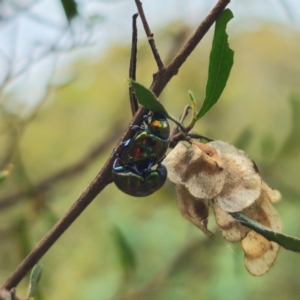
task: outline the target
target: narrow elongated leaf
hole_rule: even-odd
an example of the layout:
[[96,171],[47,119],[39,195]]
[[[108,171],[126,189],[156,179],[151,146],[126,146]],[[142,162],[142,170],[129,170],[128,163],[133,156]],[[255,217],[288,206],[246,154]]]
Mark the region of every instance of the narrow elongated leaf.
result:
[[131,79],[128,79],[129,82],[131,86],[134,89],[136,97],[137,98],[139,103],[149,110],[160,113],[167,117],[168,113],[164,107],[158,100],[152,91],[151,91],[139,83]]
[[273,231],[266,227],[238,212],[233,212],[235,213],[230,213],[232,217],[233,217],[243,225],[253,230],[261,235],[270,241],[273,241],[285,248],[285,249],[297,252],[300,252],[300,240],[294,237],[289,236],[278,232]]
[[204,100],[201,108],[197,115],[197,119],[199,119],[205,115],[218,100],[222,93],[226,85],[233,63],[234,52],[229,48],[228,41],[228,36],[226,32],[226,27],[229,20],[233,18],[233,15],[229,8],[223,11],[223,12],[216,22],[214,36],[210,56],[208,76],[208,79],[206,87],[206,96]]
[[28,296],[29,299],[34,299],[34,294],[35,296],[37,286],[40,280],[42,275],[43,269],[41,265],[42,264],[37,263],[33,268],[30,276],[30,280]]

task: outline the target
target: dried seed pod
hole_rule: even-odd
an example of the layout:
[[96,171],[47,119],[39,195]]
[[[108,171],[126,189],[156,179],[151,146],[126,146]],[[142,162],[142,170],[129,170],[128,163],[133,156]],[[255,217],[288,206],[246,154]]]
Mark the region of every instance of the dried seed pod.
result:
[[212,232],[207,229],[209,210],[209,199],[202,199],[194,197],[183,184],[175,184],[177,194],[178,198],[177,205],[178,209],[184,218],[191,222],[209,236],[213,236]]
[[234,212],[241,211],[252,204],[259,197],[261,190],[261,178],[254,162],[246,153],[223,141],[212,141],[214,142],[207,143],[214,148],[221,157],[225,175],[225,182],[222,191],[215,197],[215,201],[219,204],[223,211]]
[[274,189],[269,186],[263,181],[262,182],[262,189],[266,195],[266,196],[271,203],[277,202],[281,199],[281,195],[279,191],[275,189]]
[[202,199],[210,199],[219,194],[223,187],[225,179],[225,175],[222,167],[220,157],[212,147],[208,146],[211,151],[214,152],[214,156],[212,157],[203,152],[195,143],[189,147],[186,146],[182,143],[178,143],[176,147],[169,153],[162,163],[164,164],[167,169],[169,179],[176,184],[181,184],[185,186],[194,197]]
[[[232,217],[229,213],[225,211],[220,207],[219,203],[212,200],[212,206],[214,213],[216,221],[221,230],[223,236],[227,241],[232,242],[237,242],[242,240],[247,234],[250,230],[250,229],[242,225]],[[253,205],[246,209],[249,210],[255,210],[255,209],[254,205]],[[251,211],[250,213],[246,215],[251,218]]]
[[167,167],[169,179],[175,183],[178,197],[177,206],[182,215],[208,235],[213,235],[207,228],[207,221],[209,210],[209,205],[212,205],[218,226],[221,228],[223,237],[230,242],[240,241],[245,255],[245,266],[250,273],[256,276],[262,275],[267,272],[272,265],[279,249],[279,245],[266,239],[252,230],[242,225],[231,216],[228,212],[240,212],[259,223],[276,231],[282,232],[282,226],[278,215],[271,203],[280,200],[280,193],[267,185],[261,178],[255,164],[247,154],[231,145],[221,141],[215,141],[207,144],[195,143],[188,147],[179,142],[162,163]]
[[[241,242],[242,247],[245,254],[244,261],[247,269],[252,275],[259,276],[265,274],[271,267],[275,260],[280,247],[277,243],[269,241],[254,231],[251,230],[247,235]],[[266,191],[264,190],[261,195],[262,200],[257,211],[255,220],[265,226],[270,228],[275,231],[282,232],[282,224],[277,212],[272,205],[268,198]]]
[[[212,203],[217,223],[221,228],[223,237],[230,242],[235,242],[240,241],[245,255],[245,265],[247,269],[252,275],[259,276],[267,272],[275,260],[280,246],[274,242],[269,241],[254,231],[248,228],[243,226],[226,212],[222,210],[218,204],[213,201]],[[271,198],[268,192],[270,189],[264,182],[260,197],[254,203],[242,211],[243,214],[263,225],[275,231],[282,232],[282,225],[279,217],[270,200]]]

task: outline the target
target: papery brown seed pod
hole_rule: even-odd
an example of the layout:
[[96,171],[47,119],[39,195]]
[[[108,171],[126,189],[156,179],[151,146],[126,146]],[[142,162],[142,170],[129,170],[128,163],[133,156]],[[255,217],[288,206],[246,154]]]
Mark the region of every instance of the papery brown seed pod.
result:
[[[167,169],[169,178],[173,183],[182,184],[188,189],[191,194],[197,198],[204,199],[210,199],[219,194],[223,187],[225,179],[225,175],[222,167],[220,164],[221,161],[216,153],[217,157],[211,157],[205,153],[197,146],[193,144],[189,147],[188,147],[182,143],[178,143],[176,147],[169,153],[162,163]],[[213,151],[212,147],[209,148]]]
[[282,226],[278,215],[271,203],[280,200],[280,193],[263,182],[256,166],[252,159],[244,152],[222,141],[214,141],[206,144],[194,143],[189,147],[179,142],[162,163],[167,167],[169,179],[175,183],[178,199],[177,206],[182,215],[208,235],[213,235],[207,228],[207,221],[210,204],[213,208],[215,217],[225,239],[231,242],[236,242],[240,241],[245,255],[244,259],[247,270],[252,274],[256,276],[262,275],[267,272],[272,265],[279,249],[279,245],[266,239],[252,230],[244,226],[231,216],[229,212],[240,212],[251,219],[275,231],[282,232]]
[[194,197],[183,184],[175,184],[177,195],[177,200],[178,198],[177,205],[178,209],[184,218],[191,222],[209,236],[213,236],[212,232],[207,229],[209,210],[209,199],[202,199]]
[[[275,260],[280,247],[277,243],[269,241],[254,231],[251,230],[247,235],[241,242],[242,247],[245,254],[244,262],[247,269],[252,275],[259,276],[265,274],[273,264]],[[270,201],[270,197],[268,194],[269,189],[265,187],[268,185],[263,188],[261,195],[261,202],[258,209],[256,211],[256,215],[253,219],[263,225],[273,230],[278,232],[282,232],[283,230],[281,221],[277,212],[273,206]]]
[[252,204],[259,197],[261,190],[261,183],[262,181],[257,168],[252,159],[244,152],[229,144],[222,141],[214,141],[207,144],[215,149],[220,156],[221,157],[225,175],[225,182],[222,191],[215,197],[215,201],[219,204],[223,211],[234,212],[241,211]]

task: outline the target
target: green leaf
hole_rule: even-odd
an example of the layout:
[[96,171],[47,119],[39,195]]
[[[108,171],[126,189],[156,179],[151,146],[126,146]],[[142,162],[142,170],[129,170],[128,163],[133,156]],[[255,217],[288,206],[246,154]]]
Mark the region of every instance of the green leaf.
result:
[[196,101],[194,95],[191,91],[188,91],[188,93],[190,100],[192,104],[192,106],[196,106]]
[[297,252],[300,252],[300,240],[296,238],[277,232],[273,231],[269,228],[268,228],[253,220],[238,212],[233,212],[235,213],[230,213],[232,217],[233,217],[243,225],[253,230],[261,235],[267,239],[267,240],[275,242],[285,248],[285,249]]
[[36,290],[38,284],[41,278],[43,270],[43,267],[40,265],[42,264],[37,263],[33,268],[30,276],[30,280],[28,296],[29,299],[34,298],[34,297]]
[[66,17],[68,21],[69,22],[78,15],[78,12],[77,5],[76,1],[72,0],[61,0],[61,3],[63,7]]
[[196,101],[194,95],[191,91],[188,91],[188,93],[191,103],[192,111],[193,119],[196,115]]
[[149,110],[155,112],[159,113],[163,115],[167,118],[171,120],[179,126],[183,132],[186,132],[186,128],[180,123],[181,122],[168,113],[164,106],[160,103],[156,97],[153,92],[137,82],[131,79],[127,79],[130,85],[134,90],[137,99],[139,103]]
[[131,86],[134,90],[139,103],[149,110],[155,112],[161,113],[163,115],[167,117],[169,115],[165,108],[164,107],[158,100],[152,91],[145,87],[139,83],[131,79],[128,79],[129,82]]
[[204,100],[201,108],[197,115],[196,119],[199,119],[205,115],[218,100],[222,93],[226,85],[233,63],[234,52],[229,48],[228,41],[228,36],[226,32],[226,28],[227,24],[233,17],[231,10],[225,9],[216,22],[214,35],[210,57],[208,75],[208,79],[206,87],[206,96]]

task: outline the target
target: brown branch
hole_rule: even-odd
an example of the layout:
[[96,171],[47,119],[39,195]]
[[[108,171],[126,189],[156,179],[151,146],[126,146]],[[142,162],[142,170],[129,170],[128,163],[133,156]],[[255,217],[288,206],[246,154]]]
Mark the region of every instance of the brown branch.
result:
[[[136,80],[136,75],[137,55],[137,26],[136,22],[138,15],[139,14],[134,14],[132,18],[132,40],[131,53],[129,71],[129,78]],[[132,112],[132,116],[134,116],[137,111],[139,107],[137,99],[133,91],[134,91],[132,87],[130,85],[129,88],[129,95],[131,108]]]
[[4,289],[0,289],[0,300],[23,300],[19,298],[18,298],[16,294],[16,289],[14,288],[9,291],[8,291]]
[[152,51],[153,55],[158,67],[158,70],[160,70],[164,68],[164,65],[161,59],[156,46],[155,41],[153,37],[154,35],[151,31],[144,13],[141,1],[139,0],[135,0],[136,5],[140,16],[142,21],[145,32],[148,39],[149,44]]
[[[26,274],[41,258],[92,201],[108,184],[112,182],[112,177],[111,173],[112,167],[115,157],[113,153],[112,153],[103,167],[96,177],[91,183],[83,192],[78,199],[63,217],[49,232],[33,250],[23,261],[11,275],[2,286],[3,288],[10,289],[18,284]],[[219,0],[210,13],[200,25],[196,31],[178,54],[168,66],[160,70],[154,79],[150,89],[158,96],[173,76],[177,74],[179,69],[184,62],[205,34],[228,4],[231,0]],[[134,125],[142,124],[144,108],[141,106],[131,122]],[[121,139],[116,149],[117,153],[121,153],[122,147],[121,142],[129,139],[133,132],[128,128]]]
[[107,184],[109,184],[112,180],[110,175],[112,166],[113,157],[112,155],[105,165],[102,170],[96,177],[93,181],[82,193],[77,201],[73,205],[60,221],[57,222],[54,226],[48,233],[23,261],[18,267],[11,275],[2,286],[3,288],[8,289],[17,285],[27,273],[41,258],[58,239],[65,231],[76,219],[91,202]]

